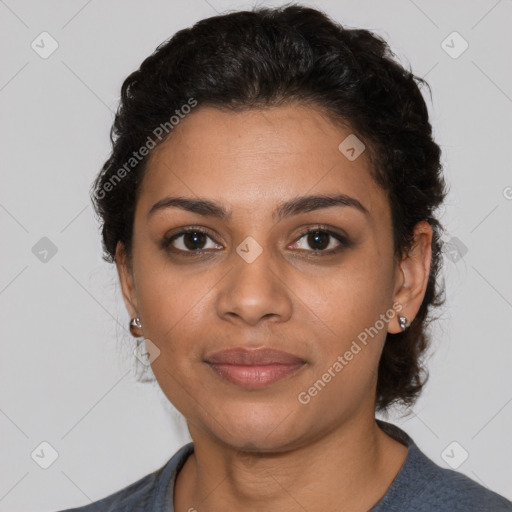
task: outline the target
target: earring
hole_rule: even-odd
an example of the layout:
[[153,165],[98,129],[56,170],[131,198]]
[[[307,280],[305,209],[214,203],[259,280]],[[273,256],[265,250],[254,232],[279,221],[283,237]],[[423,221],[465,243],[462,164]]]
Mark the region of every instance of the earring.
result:
[[137,329],[142,329],[142,325],[139,317],[135,317],[130,320],[129,327],[130,333],[135,337],[140,337],[140,335],[137,331]]
[[405,331],[410,324],[409,323],[406,317],[402,316],[399,316],[398,319],[399,325],[401,330],[404,331]]

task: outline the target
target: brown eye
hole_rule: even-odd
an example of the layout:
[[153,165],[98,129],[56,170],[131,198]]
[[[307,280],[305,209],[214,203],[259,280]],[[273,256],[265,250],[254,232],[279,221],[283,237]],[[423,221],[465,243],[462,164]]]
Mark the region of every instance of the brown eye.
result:
[[[295,244],[301,250],[309,252],[316,252],[320,253],[331,254],[339,251],[341,248],[349,246],[348,240],[343,236],[327,229],[320,229],[316,229],[310,230],[303,233]],[[304,242],[299,242],[304,238]]]
[[203,249],[206,242],[207,235],[201,232],[189,232],[180,236],[184,237],[183,238],[182,244],[189,250]]
[[310,232],[307,236],[307,242],[309,246],[316,250],[322,250],[327,248],[331,237],[328,233],[318,231],[314,232]]
[[[162,244],[164,248],[172,252],[180,252],[185,253],[205,251],[221,247],[213,241],[213,240],[206,232],[201,230],[200,229],[190,229],[184,230],[169,237],[164,238]],[[213,242],[208,247],[208,239]]]

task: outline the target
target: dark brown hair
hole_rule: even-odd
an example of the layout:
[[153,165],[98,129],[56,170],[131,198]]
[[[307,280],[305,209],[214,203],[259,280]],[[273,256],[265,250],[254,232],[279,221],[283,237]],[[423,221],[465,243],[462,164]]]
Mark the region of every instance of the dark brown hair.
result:
[[335,121],[346,125],[365,143],[375,181],[388,193],[392,217],[396,258],[405,254],[412,247],[414,226],[424,219],[433,227],[431,270],[424,299],[417,315],[404,333],[388,334],[379,365],[377,392],[377,409],[384,410],[393,402],[413,405],[427,378],[420,359],[430,340],[427,331],[431,307],[442,305],[444,289],[439,290],[438,276],[441,263],[441,227],[433,212],[443,202],[446,192],[440,161],[440,149],[433,139],[426,105],[418,85],[429,85],[400,65],[384,40],[368,30],[345,28],[317,10],[297,5],[290,5],[279,8],[259,8],[252,11],[234,12],[201,20],[190,28],[181,30],[157,48],[123,83],[120,103],[111,132],[112,152],[94,183],[91,194],[95,209],[101,220],[105,260],[113,262],[117,243],[122,242],[130,255],[135,207],[148,156],[142,148],[153,148],[172,134],[172,128],[195,104],[212,106],[233,111],[277,106],[289,101],[298,101],[318,109]]

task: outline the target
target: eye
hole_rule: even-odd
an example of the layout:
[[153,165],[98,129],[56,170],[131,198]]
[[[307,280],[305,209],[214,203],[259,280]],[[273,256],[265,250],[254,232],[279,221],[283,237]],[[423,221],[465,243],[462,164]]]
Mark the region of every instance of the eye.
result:
[[[350,246],[349,245],[347,238],[342,235],[325,228],[318,227],[314,229],[311,229],[301,234],[298,240],[295,244],[299,244],[299,249],[309,252],[330,254],[337,253],[341,248]],[[304,242],[300,243],[298,242],[304,238]],[[307,248],[307,246],[312,247],[312,251]]]
[[[202,229],[193,227],[189,227],[179,232],[163,238],[161,247],[169,252],[192,256],[198,256],[206,252],[223,249],[221,245],[216,243],[208,233]],[[337,253],[343,248],[349,247],[349,242],[346,237],[327,228],[318,226],[314,229],[310,229],[302,233],[291,248],[319,255],[327,255]]]
[[[164,248],[172,252],[179,252],[188,253],[195,252],[202,253],[200,252],[223,247],[216,244],[206,231],[196,228],[187,228],[169,237],[165,237],[162,243]],[[208,246],[208,239],[214,243]]]

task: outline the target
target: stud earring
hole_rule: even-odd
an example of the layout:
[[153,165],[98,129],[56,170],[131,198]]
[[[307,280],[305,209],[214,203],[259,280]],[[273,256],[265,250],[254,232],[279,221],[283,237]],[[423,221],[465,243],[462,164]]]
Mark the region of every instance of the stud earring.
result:
[[398,319],[399,325],[401,330],[404,331],[408,328],[410,324],[409,323],[406,317],[402,316],[399,316]]
[[137,330],[138,329],[142,329],[142,325],[139,317],[135,317],[130,320],[129,326],[130,332],[134,337],[139,337],[141,336]]

